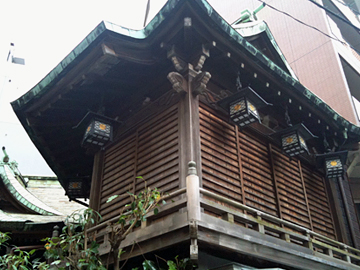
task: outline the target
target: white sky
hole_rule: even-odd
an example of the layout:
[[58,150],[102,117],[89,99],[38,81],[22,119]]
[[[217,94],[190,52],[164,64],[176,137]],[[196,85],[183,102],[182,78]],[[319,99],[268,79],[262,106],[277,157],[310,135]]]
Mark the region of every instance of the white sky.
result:
[[[11,160],[16,160],[19,164],[19,169],[23,174],[38,175],[49,175],[53,174],[41,157],[23,129],[12,110],[10,102],[16,99],[32,88],[50,71],[103,20],[134,29],[141,29],[143,24],[147,0],[100,0],[96,1],[88,0],[0,0],[0,147],[5,146]],[[15,44],[14,56],[25,58],[25,66],[7,63],[6,59],[10,48],[10,42]],[[166,0],[152,0],[148,22],[166,2]],[[4,156],[0,151],[0,159]]]

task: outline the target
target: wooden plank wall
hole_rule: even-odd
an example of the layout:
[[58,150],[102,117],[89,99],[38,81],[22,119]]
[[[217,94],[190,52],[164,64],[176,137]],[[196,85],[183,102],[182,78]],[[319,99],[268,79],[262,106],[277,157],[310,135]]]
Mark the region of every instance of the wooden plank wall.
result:
[[290,159],[286,156],[276,147],[270,144],[266,139],[251,134],[245,131],[241,131],[236,127],[216,116],[216,112],[202,103],[200,113],[200,125],[202,172],[202,185],[205,189],[281,218],[308,228],[334,239],[336,238],[333,221],[330,209],[328,196],[325,187],[324,178],[305,164],[296,159]]
[[[178,125],[178,109],[176,104],[156,116],[143,123],[137,128],[133,134],[125,138],[105,151],[104,162],[103,180],[101,194],[100,212],[104,222],[120,214],[120,209],[131,201],[126,192],[128,191],[136,193],[144,188],[146,180],[147,186],[156,187],[163,192],[171,192],[179,188],[179,164]],[[106,203],[107,198],[113,195],[122,195],[110,203]],[[137,176],[142,176],[144,179],[136,179]]]

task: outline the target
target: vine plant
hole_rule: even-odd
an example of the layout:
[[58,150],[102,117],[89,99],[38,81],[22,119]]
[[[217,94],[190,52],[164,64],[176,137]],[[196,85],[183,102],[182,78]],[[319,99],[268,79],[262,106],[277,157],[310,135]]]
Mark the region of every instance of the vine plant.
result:
[[[132,193],[128,192],[128,194],[131,198],[131,203],[121,210],[120,216],[118,220],[114,226],[112,226],[112,231],[109,239],[111,247],[111,252],[108,254],[112,253],[114,262],[114,270],[120,270],[120,257],[123,252],[120,248],[120,244],[131,231],[136,227],[140,226],[141,222],[146,222],[146,215],[153,210],[155,215],[159,212],[157,207],[160,200],[164,204],[166,204],[165,200],[162,199],[162,194],[155,188],[153,189],[148,187],[145,180],[145,188],[136,195]],[[115,195],[108,198],[107,203],[110,202],[121,195]],[[143,179],[140,175],[138,179]],[[108,259],[109,262],[109,256]]]
[[[65,269],[86,270],[104,270],[108,268],[110,255],[112,253],[114,265],[114,270],[120,270],[120,256],[124,252],[120,247],[121,243],[132,230],[146,220],[146,215],[153,211],[157,215],[159,202],[166,203],[162,198],[162,194],[155,188],[147,187],[145,180],[145,188],[137,194],[128,192],[127,194],[131,199],[131,203],[127,205],[121,210],[119,218],[115,223],[111,225],[112,230],[109,239],[111,247],[106,267],[102,263],[99,253],[99,245],[93,236],[89,237],[88,232],[89,228],[101,220],[101,216],[95,211],[91,209],[76,211],[67,218],[61,234],[57,237],[46,238],[45,251],[44,255],[47,262],[31,261],[31,257],[37,250],[32,250],[28,252],[16,249],[14,253],[0,256],[0,263],[1,269],[37,269],[41,270],[52,269],[67,270]],[[5,245],[10,238],[8,233],[0,233],[0,246]],[[121,195],[115,195],[108,198],[107,203],[111,202]],[[148,269],[151,264],[145,261],[143,265],[143,269]],[[144,179],[139,176],[138,179]]]

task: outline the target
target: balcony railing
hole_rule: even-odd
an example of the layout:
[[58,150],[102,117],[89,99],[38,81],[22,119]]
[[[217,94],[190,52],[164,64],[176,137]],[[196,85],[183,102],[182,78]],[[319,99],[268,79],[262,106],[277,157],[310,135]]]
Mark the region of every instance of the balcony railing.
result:
[[[360,269],[360,250],[354,248],[301,226],[283,219],[276,217],[248,206],[209,191],[199,187],[199,178],[195,175],[188,175],[186,187],[178,190],[168,195],[164,198],[167,202],[167,204],[160,206],[158,214],[150,213],[142,224],[122,242],[121,248],[129,247],[131,243],[149,240],[180,228],[191,227],[194,221],[200,224],[210,220],[209,216],[215,216],[235,225],[241,226],[251,230],[255,231],[261,235],[267,235],[284,241],[284,246],[289,247],[289,243],[304,247],[310,250],[312,255],[325,259],[334,261],[334,259],[352,264],[354,269]],[[109,235],[117,224],[118,217],[95,226],[89,229],[88,233],[94,235],[100,244],[100,253],[105,254],[110,252]],[[153,222],[158,219],[163,221],[161,223]],[[166,223],[166,219],[172,219],[172,222]],[[190,239],[195,237],[190,234]],[[172,224],[166,228],[167,224]],[[175,215],[179,217],[174,219]]]
[[[360,250],[351,247],[347,245],[334,240],[301,226],[273,216],[232,200],[208,191],[204,189],[200,189],[200,193],[213,200],[201,198],[200,201],[202,208],[218,214],[227,218],[229,222],[236,222],[248,225],[247,227],[257,231],[262,234],[267,234],[281,239],[287,242],[292,243],[306,247],[316,252],[354,264],[359,265],[360,261]],[[225,203],[233,208],[231,208],[222,205],[219,203]]]

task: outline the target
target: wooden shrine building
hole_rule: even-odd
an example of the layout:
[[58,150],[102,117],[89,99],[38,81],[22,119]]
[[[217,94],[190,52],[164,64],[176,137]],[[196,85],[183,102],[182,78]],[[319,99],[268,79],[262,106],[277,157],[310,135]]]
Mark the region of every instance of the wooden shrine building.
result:
[[121,257],[128,260],[129,267],[140,263],[142,255],[158,254],[171,260],[177,255],[189,257],[197,263],[200,269],[210,269],[233,263],[240,263],[249,267],[292,269],[360,269],[360,235],[359,226],[346,175],[346,151],[358,151],[360,128],[348,122],[299,82],[282,55],[265,23],[256,21],[245,23],[237,30],[228,25],[205,0],[170,0],[150,23],[142,30],[131,30],[106,22],[101,23],[57,66],[31,90],[12,103],[13,108],[30,137],[59,179],[70,199],[89,198],[91,207],[101,214],[103,221],[92,229],[97,232],[102,254],[106,255],[110,250],[107,225],[116,221],[122,207],[131,201],[122,196],[106,204],[110,195],[138,192],[144,188],[144,181],[135,177],[142,176],[149,185],[169,194],[166,206],[161,206],[157,215],[151,215],[122,242],[122,248],[128,251]]

